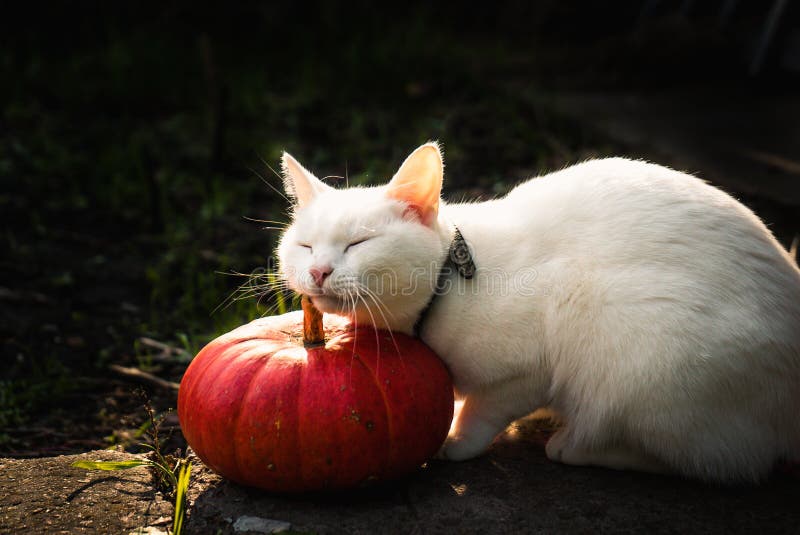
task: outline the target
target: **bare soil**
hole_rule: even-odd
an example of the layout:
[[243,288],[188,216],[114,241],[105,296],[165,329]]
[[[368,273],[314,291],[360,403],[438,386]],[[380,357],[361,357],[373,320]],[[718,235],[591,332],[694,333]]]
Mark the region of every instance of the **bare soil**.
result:
[[[718,487],[677,478],[589,468],[569,467],[548,462],[543,448],[551,429],[541,421],[523,420],[511,427],[484,457],[461,463],[431,462],[406,479],[356,491],[326,495],[280,496],[230,483],[208,470],[195,456],[189,495],[187,533],[265,533],[288,529],[296,533],[663,533],[796,533],[800,522],[800,475],[781,469],[760,486]],[[0,533],[129,533],[138,527],[165,530],[170,524],[172,505],[156,492],[147,469],[133,469],[122,472],[89,472],[69,466],[76,459],[122,460],[133,455],[113,452],[92,452],[80,455],[24,460],[0,459]]]
[[90,471],[70,466],[75,460],[92,460],[118,461],[137,457],[127,453],[108,451],[93,451],[84,454],[33,459],[0,459],[0,533],[45,533],[49,534],[102,533],[124,534],[143,526],[166,527],[171,526],[173,509],[171,503],[155,490],[150,472],[145,467],[116,472]]

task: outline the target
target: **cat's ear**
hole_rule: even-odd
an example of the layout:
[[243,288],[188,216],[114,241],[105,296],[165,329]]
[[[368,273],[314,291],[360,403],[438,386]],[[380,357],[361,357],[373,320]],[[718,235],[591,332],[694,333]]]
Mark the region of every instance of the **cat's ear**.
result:
[[282,171],[284,184],[284,188],[289,197],[294,199],[298,207],[302,207],[307,204],[318,194],[333,188],[322,182],[306,169],[294,158],[289,153],[284,152],[282,156]]
[[408,156],[390,182],[387,187],[387,196],[408,204],[408,208],[423,224],[430,225],[437,219],[443,177],[443,160],[438,144],[434,142],[430,142],[421,146]]

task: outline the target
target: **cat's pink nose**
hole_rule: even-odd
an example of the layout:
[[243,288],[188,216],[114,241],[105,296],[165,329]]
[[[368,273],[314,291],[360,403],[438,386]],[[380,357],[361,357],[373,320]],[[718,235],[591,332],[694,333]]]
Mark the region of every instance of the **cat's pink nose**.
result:
[[312,277],[315,283],[318,287],[322,287],[323,284],[326,278],[331,274],[333,270],[331,266],[314,266],[309,269],[309,273]]

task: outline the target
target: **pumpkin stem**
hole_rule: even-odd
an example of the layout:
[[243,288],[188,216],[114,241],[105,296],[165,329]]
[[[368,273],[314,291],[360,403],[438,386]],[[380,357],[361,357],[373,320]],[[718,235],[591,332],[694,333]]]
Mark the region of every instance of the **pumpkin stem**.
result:
[[322,346],[325,342],[324,337],[323,314],[315,307],[308,296],[303,295],[301,299],[301,304],[303,312],[303,341],[306,348]]

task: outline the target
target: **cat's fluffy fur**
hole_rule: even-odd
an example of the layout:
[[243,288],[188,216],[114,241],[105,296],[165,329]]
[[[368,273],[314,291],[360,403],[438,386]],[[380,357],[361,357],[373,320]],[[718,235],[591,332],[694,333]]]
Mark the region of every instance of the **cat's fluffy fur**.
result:
[[[438,145],[427,144],[414,151],[387,186],[336,190],[322,183],[286,153],[282,162],[288,191],[297,201],[293,222],[280,241],[279,254],[282,272],[294,290],[310,295],[321,310],[346,314],[358,320],[409,333],[429,299],[457,225],[470,247],[479,273],[470,282],[451,276],[452,289],[434,300],[420,335],[445,361],[465,402],[454,431],[441,451],[444,457],[459,461],[480,454],[510,422],[540,408],[550,408],[565,424],[547,443],[547,457],[563,463],[670,472],[717,481],[761,480],[779,459],[800,460],[800,270],[753,212],[728,195],[694,177],[653,164],[619,158],[589,161],[521,184],[503,198],[481,203],[438,205],[443,171]],[[331,272],[320,288],[308,273],[314,267]]]

